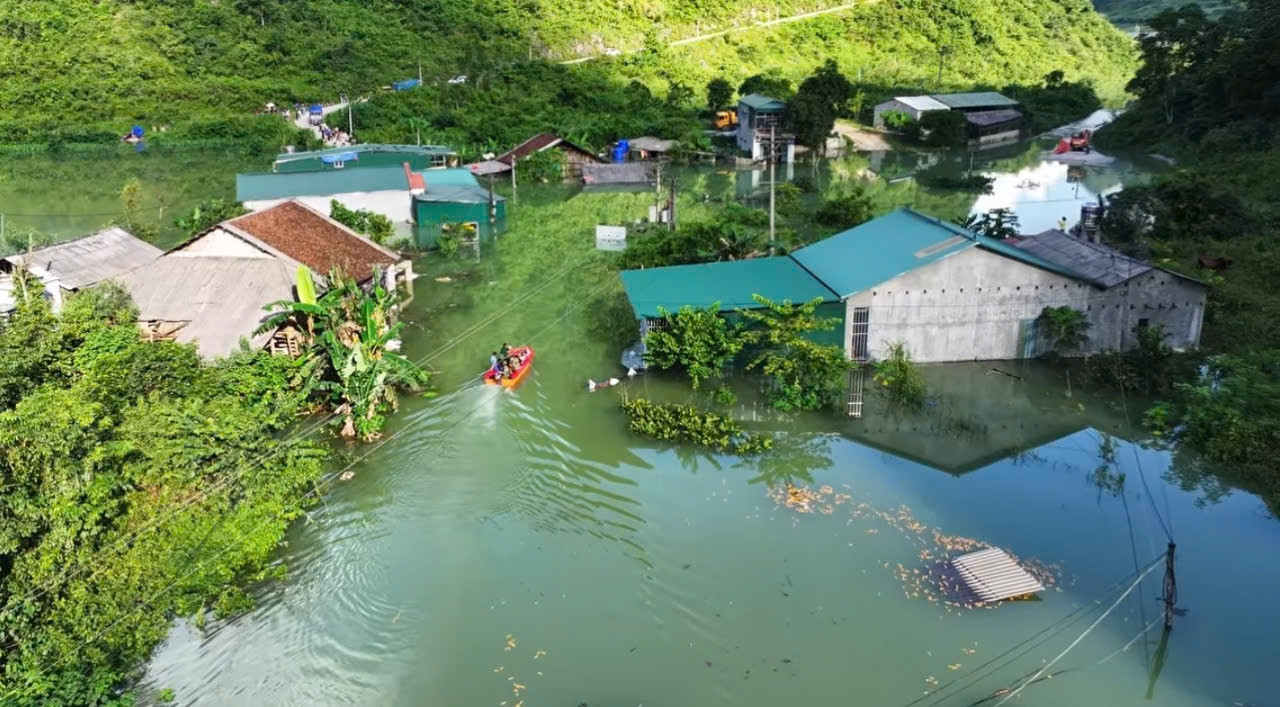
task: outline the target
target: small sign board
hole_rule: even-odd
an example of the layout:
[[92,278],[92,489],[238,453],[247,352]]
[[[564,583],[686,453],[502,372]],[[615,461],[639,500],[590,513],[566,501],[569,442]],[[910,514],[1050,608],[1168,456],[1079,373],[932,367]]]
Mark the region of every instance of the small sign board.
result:
[[624,251],[626,248],[626,242],[627,230],[625,226],[617,226],[597,225],[596,230],[596,247],[598,250],[611,251]]

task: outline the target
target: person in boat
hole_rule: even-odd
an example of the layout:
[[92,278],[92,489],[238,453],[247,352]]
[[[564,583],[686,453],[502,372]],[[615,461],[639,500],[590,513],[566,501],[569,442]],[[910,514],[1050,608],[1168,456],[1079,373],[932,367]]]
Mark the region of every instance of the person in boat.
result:
[[499,360],[498,353],[495,351],[491,352],[490,363],[490,371],[496,376],[499,370]]

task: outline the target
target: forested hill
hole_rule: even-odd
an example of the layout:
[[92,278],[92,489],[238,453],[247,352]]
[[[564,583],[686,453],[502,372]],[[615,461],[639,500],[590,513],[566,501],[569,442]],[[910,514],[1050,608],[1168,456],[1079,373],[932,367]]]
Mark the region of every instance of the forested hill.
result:
[[552,62],[613,50],[650,49],[572,69],[612,81],[638,79],[663,92],[670,77],[699,88],[714,73],[738,78],[771,69],[795,79],[832,56],[848,73],[887,85],[933,85],[941,58],[943,87],[1031,82],[1058,68],[1070,79],[1092,78],[1103,97],[1118,98],[1132,67],[1132,44],[1092,9],[1087,0],[868,0],[847,10],[773,28],[733,33],[659,52],[670,41],[841,5],[841,0],[779,0],[765,4],[742,0],[312,0],[8,0],[0,4],[0,142],[41,141],[41,134],[57,129],[74,141],[76,127],[107,125],[124,128],[132,121],[177,125],[201,117],[248,113],[264,102],[327,99],[342,91],[363,93],[422,71],[429,84],[459,73],[477,76],[497,67],[510,70],[532,60]]

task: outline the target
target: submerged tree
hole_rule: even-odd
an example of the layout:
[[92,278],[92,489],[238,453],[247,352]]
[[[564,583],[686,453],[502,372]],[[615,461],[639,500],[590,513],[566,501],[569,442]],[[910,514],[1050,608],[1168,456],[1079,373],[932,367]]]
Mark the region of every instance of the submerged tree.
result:
[[665,326],[651,330],[645,340],[645,362],[657,369],[664,370],[676,368],[683,369],[690,379],[693,388],[698,389],[704,381],[722,378],[725,369],[743,348],[743,342],[740,330],[719,314],[718,304],[704,309],[696,309],[687,305],[674,314],[659,308]]
[[785,411],[800,410],[814,410],[834,406],[840,398],[843,375],[852,365],[845,357],[842,347],[819,344],[813,340],[814,336],[839,327],[839,318],[825,318],[816,314],[821,298],[795,305],[786,300],[779,303],[755,293],[752,297],[762,308],[740,312],[748,325],[744,340],[758,352],[747,365],[747,370],[759,370],[767,379],[766,394],[773,408]]
[[389,218],[382,214],[363,209],[353,210],[348,208],[336,200],[330,200],[330,217],[358,233],[366,235],[377,244],[384,244],[394,236],[394,227]]
[[892,402],[911,409],[918,409],[923,407],[926,399],[927,387],[923,374],[913,360],[902,341],[889,344],[887,355],[884,359],[875,362],[873,378],[889,396]]
[[1037,319],[1048,342],[1051,350],[1059,354],[1066,354],[1078,351],[1088,340],[1088,330],[1091,325],[1083,311],[1065,305],[1058,307],[1045,307]]
[[[330,275],[328,291],[317,299],[310,271],[301,265],[298,272],[298,301],[278,301],[267,306],[276,312],[259,328],[259,332],[270,331],[285,325],[295,325],[306,339],[309,350],[299,365],[303,377],[313,382],[318,390],[327,393],[337,415],[342,419],[341,436],[369,441],[377,436],[385,422],[385,413],[397,407],[397,389],[423,390],[429,382],[429,374],[408,359],[391,351],[404,323],[392,323],[390,316],[398,298],[377,283],[366,291],[351,277],[336,271]],[[376,270],[373,281],[380,281]]]
[[956,219],[955,223],[979,235],[998,240],[1008,239],[1020,235],[1018,216],[1009,208],[997,208],[980,215],[972,214],[966,217]]
[[247,211],[241,202],[214,198],[205,200],[188,212],[175,218],[174,224],[186,237],[194,236],[219,223],[244,215]]

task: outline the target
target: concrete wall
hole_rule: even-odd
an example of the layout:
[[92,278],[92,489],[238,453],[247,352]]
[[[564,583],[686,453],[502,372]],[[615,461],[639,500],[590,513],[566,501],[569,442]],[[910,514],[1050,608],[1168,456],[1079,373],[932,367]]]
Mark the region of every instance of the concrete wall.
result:
[[[413,215],[412,210],[412,197],[407,190],[388,190],[372,192],[357,192],[320,196],[309,196],[293,197],[298,201],[325,215],[330,214],[330,201],[335,200],[352,210],[362,209],[381,214],[390,219],[398,236],[407,237],[412,236]],[[267,209],[289,199],[264,200],[244,201],[245,208],[255,212]]]
[[914,120],[919,121],[920,117],[927,111],[922,111],[912,107],[895,99],[876,105],[873,110],[873,125],[878,128],[884,128],[883,113],[895,111],[906,113]]
[[237,236],[219,228],[215,228],[204,236],[186,245],[173,254],[177,256],[230,257],[245,258],[269,258],[274,256],[248,243]]
[[970,248],[856,294],[846,301],[844,346],[848,355],[851,351],[852,308],[869,306],[869,351],[873,358],[882,357],[891,342],[901,341],[917,362],[1014,359],[1045,352],[1044,342],[1033,335],[1037,328],[1033,322],[1045,307],[1070,306],[1085,312],[1091,323],[1089,340],[1082,352],[1133,347],[1140,318],[1165,325],[1169,344],[1179,349],[1198,343],[1204,306],[1202,287],[1160,271],[1106,291],[980,248]]

